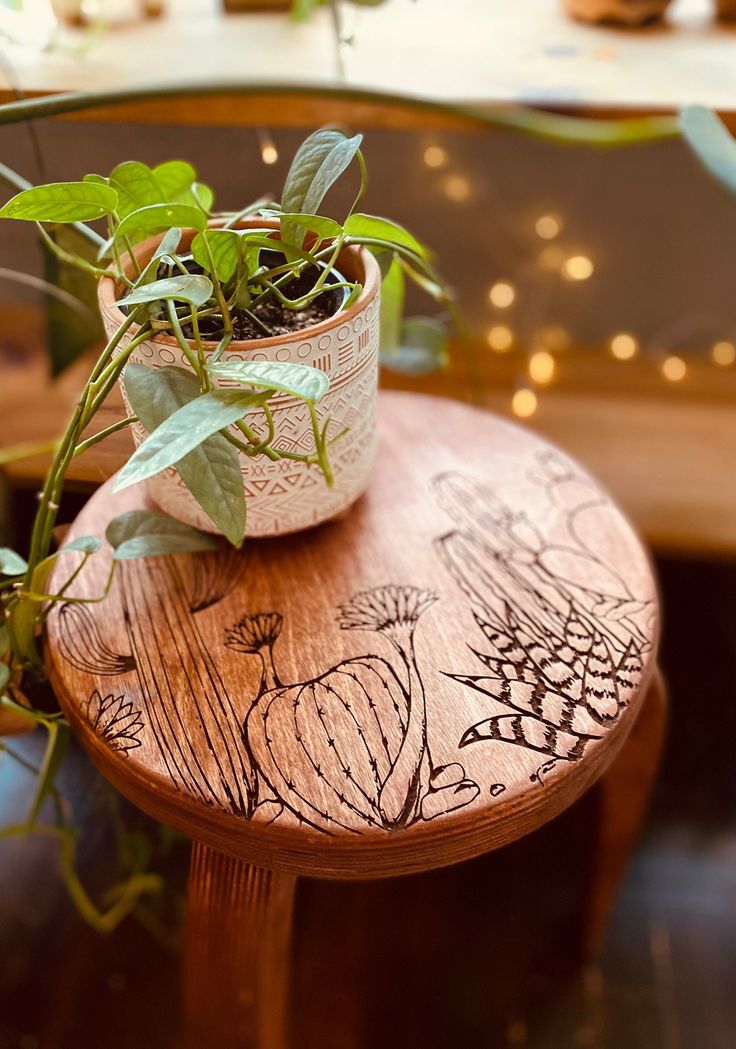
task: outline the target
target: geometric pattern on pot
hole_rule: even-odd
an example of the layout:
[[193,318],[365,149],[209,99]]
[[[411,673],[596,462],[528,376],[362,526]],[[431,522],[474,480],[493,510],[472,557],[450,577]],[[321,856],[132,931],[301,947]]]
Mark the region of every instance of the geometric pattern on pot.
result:
[[[251,537],[282,535],[310,527],[344,512],[365,491],[375,455],[375,415],[378,375],[379,325],[379,271],[373,257],[363,252],[358,255],[366,276],[364,289],[356,304],[347,311],[312,328],[286,337],[234,344],[223,355],[223,361],[268,360],[308,364],[324,371],[330,377],[330,388],[316,408],[321,421],[330,415],[332,435],[348,430],[329,451],[335,485],[329,488],[317,466],[285,461],[273,462],[262,457],[253,459],[241,454],[241,467],[247,495],[247,535]],[[148,480],[149,495],[162,510],[207,532],[216,530],[173,468]],[[278,394],[272,400],[278,447],[303,452],[313,451],[312,427],[306,405],[293,397]],[[179,347],[171,340],[152,339],[133,350],[130,361],[155,368],[171,365],[190,368]],[[100,303],[106,329],[111,335],[123,317],[117,309],[104,301]],[[146,430],[140,424],[131,428],[136,446],[146,437]],[[218,384],[226,387],[236,385],[226,381]],[[121,350],[129,339],[122,339]]]
[[[247,544],[243,551],[126,562],[106,602],[52,611],[49,624],[49,666],[65,710],[107,774],[140,805],[193,833],[191,815],[226,836],[230,848],[265,861],[278,846],[298,851],[303,869],[348,875],[363,842],[373,851],[360,860],[382,870],[398,850],[445,826],[460,853],[474,854],[543,822],[579,795],[613,758],[632,725],[654,669],[658,628],[657,594],[646,555],[624,518],[599,486],[573,462],[533,435],[487,414],[433,398],[384,393],[380,448],[373,481],[365,498],[345,518],[295,538]],[[84,703],[94,694],[115,697],[136,728],[136,745],[116,751],[96,731]],[[92,497],[70,534],[100,533],[111,515],[143,503],[135,489],[112,496],[107,486]],[[97,592],[108,567],[99,554],[75,585],[77,594]],[[327,859],[313,836],[331,843]]]

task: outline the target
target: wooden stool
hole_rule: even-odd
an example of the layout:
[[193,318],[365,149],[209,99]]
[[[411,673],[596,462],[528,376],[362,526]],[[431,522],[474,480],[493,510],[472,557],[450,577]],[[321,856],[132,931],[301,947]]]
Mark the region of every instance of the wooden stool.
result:
[[[51,613],[47,664],[65,712],[101,773],[140,808],[193,838],[185,965],[188,1043],[191,1049],[277,1049],[286,1045],[289,942],[295,876],[367,880],[453,864],[510,842],[555,817],[601,776],[604,799],[588,938],[594,946],[640,823],[660,746],[665,698],[655,664],[658,621],[656,588],[646,555],[623,517],[591,478],[567,457],[524,429],[449,400],[394,393],[382,395],[378,462],[370,490],[344,519],[298,535],[246,543],[244,551],[125,562],[108,599],[95,605],[68,604]],[[148,505],[141,487],[113,496],[108,484],[90,500],[69,535],[102,534],[111,516]],[[77,596],[99,594],[109,567],[98,554],[75,583]]]

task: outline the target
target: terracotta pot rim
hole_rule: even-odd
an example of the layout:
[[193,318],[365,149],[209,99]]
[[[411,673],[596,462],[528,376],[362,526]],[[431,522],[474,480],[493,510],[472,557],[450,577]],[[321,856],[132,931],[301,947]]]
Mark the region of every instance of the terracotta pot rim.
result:
[[[373,255],[367,249],[354,245],[344,248],[338,260],[341,270],[345,268],[341,260],[355,261],[362,268],[364,276],[362,292],[348,310],[342,310],[321,322],[289,333],[257,339],[232,341],[225,352],[247,352],[281,346],[287,343],[309,339],[329,331],[342,324],[354,319],[376,295],[381,281],[380,269]],[[116,304],[117,293],[115,280],[112,275],[101,278],[98,288],[98,301],[101,314],[108,316],[120,324],[125,320],[125,315]],[[137,259],[148,261],[163,235],[146,239],[135,246],[133,250]],[[241,220],[236,228],[279,228],[279,221],[260,218],[251,220]],[[179,346],[175,337],[167,334],[155,334],[150,340],[162,345]],[[217,340],[202,339],[203,346],[214,348],[219,344]],[[182,237],[192,239],[196,231],[185,229]],[[130,330],[133,335],[140,329],[135,325]],[[218,227],[216,222],[209,224],[214,228]],[[187,340],[190,346],[194,345],[193,340]]]

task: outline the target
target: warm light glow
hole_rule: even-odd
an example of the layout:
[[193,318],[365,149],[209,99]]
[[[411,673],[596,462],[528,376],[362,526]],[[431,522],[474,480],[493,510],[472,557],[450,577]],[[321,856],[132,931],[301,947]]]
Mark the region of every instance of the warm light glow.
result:
[[731,342],[723,340],[715,343],[712,348],[711,353],[712,359],[715,364],[724,367],[730,366],[736,362],[736,346]]
[[620,332],[611,337],[610,342],[610,349],[612,354],[617,360],[624,361],[629,360],[636,356],[639,348],[638,340],[631,333],[625,332]]
[[529,375],[533,382],[542,385],[549,383],[554,378],[556,367],[556,363],[552,354],[546,351],[538,351],[533,353],[529,360],[528,369]]
[[559,246],[549,245],[539,253],[538,260],[539,264],[544,268],[550,270],[560,270],[566,262],[566,257],[564,252]]
[[669,381],[674,382],[678,382],[685,378],[687,370],[687,366],[684,360],[677,356],[668,356],[662,364],[662,375]]
[[490,328],[487,335],[487,341],[490,348],[497,352],[505,352],[509,350],[513,344],[514,338],[512,330],[508,327],[504,325],[495,325]]
[[559,216],[552,214],[544,214],[537,219],[535,225],[535,230],[538,236],[542,239],[549,240],[553,239],[560,233],[562,226]]
[[514,286],[507,282],[503,281],[499,281],[492,285],[489,292],[489,299],[493,306],[503,309],[512,305],[516,296],[516,292]]
[[586,256],[582,255],[576,255],[568,258],[565,262],[563,268],[563,275],[568,279],[572,281],[582,281],[587,279],[593,274],[594,268],[592,260]]
[[257,134],[263,163],[270,166],[278,162],[279,156],[277,148],[270,133],[267,129],[258,129]]
[[444,191],[446,196],[454,202],[461,203],[469,199],[471,192],[470,184],[468,180],[465,176],[458,174],[447,175],[444,184]]
[[531,389],[523,388],[515,392],[512,399],[512,410],[515,415],[521,418],[527,418],[534,414],[537,408],[538,403],[536,394]]
[[425,150],[423,155],[425,164],[430,168],[437,169],[445,167],[448,162],[448,153],[443,147],[436,145],[430,145]]

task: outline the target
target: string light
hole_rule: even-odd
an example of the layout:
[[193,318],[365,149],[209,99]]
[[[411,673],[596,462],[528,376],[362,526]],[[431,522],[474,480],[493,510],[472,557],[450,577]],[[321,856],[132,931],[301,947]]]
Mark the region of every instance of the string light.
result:
[[424,150],[423,159],[427,167],[434,169],[439,169],[445,167],[448,162],[448,153],[444,148],[438,145],[430,145]]
[[513,394],[512,403],[512,410],[515,415],[520,418],[527,418],[531,416],[536,412],[538,404],[537,397],[533,390],[526,388],[520,388]]
[[550,240],[555,238],[560,232],[562,228],[562,223],[560,217],[554,214],[545,214],[538,217],[535,223],[535,232],[541,239]]
[[728,367],[736,362],[736,346],[731,342],[725,340],[716,342],[711,349],[711,356],[714,363],[719,366],[724,367]]
[[554,377],[556,369],[556,363],[552,354],[545,350],[541,350],[532,354],[529,360],[528,371],[530,378],[537,384],[544,385],[552,381]]
[[276,163],[279,158],[278,150],[269,131],[265,129],[258,129],[258,139],[263,163],[270,166]]
[[512,347],[514,339],[512,330],[507,325],[494,325],[489,330],[487,336],[487,341],[490,348],[497,352],[506,352]]
[[588,257],[584,255],[577,255],[569,257],[565,262],[562,271],[565,278],[572,281],[581,281],[586,280],[593,274],[594,268],[592,260]]
[[470,184],[467,178],[460,174],[452,174],[447,176],[444,182],[444,191],[446,196],[454,202],[459,203],[467,201],[471,194],[471,189]]
[[612,336],[609,343],[611,354],[618,360],[623,361],[630,360],[636,356],[639,348],[638,340],[631,333],[625,332],[621,332]]
[[675,356],[669,356],[663,361],[661,369],[663,375],[669,382],[678,382],[685,378],[687,370],[687,366],[685,362],[681,357]]
[[505,281],[500,281],[493,284],[489,292],[489,299],[493,306],[502,309],[507,308],[512,305],[516,297],[516,291],[513,285]]

